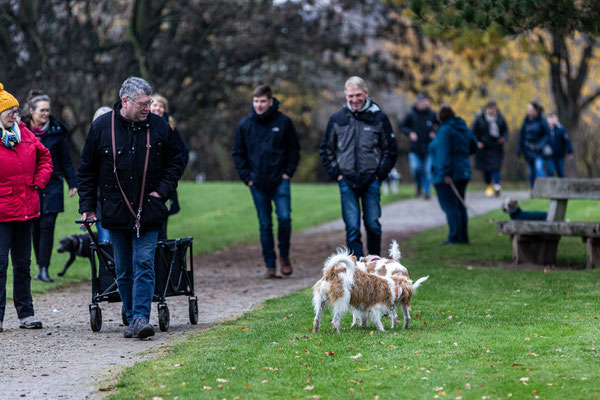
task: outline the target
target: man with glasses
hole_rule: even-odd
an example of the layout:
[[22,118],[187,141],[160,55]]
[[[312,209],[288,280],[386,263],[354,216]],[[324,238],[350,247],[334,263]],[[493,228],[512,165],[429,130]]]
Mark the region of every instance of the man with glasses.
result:
[[183,161],[178,146],[174,143],[172,130],[162,118],[150,113],[152,88],[144,79],[130,76],[123,84],[119,92],[120,100],[112,111],[99,117],[92,123],[81,157],[78,174],[80,202],[79,210],[83,219],[96,219],[97,191],[99,187],[103,227],[110,231],[116,263],[117,282],[129,326],[123,335],[127,338],[134,337],[145,338],[154,335],[154,328],[148,323],[155,285],[154,256],[158,233],[169,212],[164,202],[172,196],[183,171]]

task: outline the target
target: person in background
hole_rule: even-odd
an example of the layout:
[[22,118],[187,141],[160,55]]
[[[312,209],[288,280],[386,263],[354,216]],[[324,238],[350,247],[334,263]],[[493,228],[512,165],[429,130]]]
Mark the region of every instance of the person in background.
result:
[[[102,227],[102,217],[100,199],[100,190],[98,189],[97,195],[98,199],[96,211],[96,216],[97,220],[95,225],[97,230],[98,237],[97,238],[99,244],[106,244],[111,243],[110,232],[106,229]],[[107,106],[103,106],[97,109],[93,117],[93,122],[99,117],[113,110]]]
[[438,123],[436,114],[430,107],[429,98],[424,94],[418,94],[414,106],[405,117],[401,124],[401,131],[408,136],[410,141],[409,164],[412,175],[416,185],[416,196],[419,197],[423,193],[425,199],[430,199],[431,170],[431,159],[428,153],[428,145],[435,136]]
[[283,275],[292,275],[293,268],[289,258],[291,229],[291,194],[290,181],[298,165],[300,154],[300,147],[297,134],[291,119],[278,110],[279,101],[273,97],[271,88],[267,85],[260,85],[254,89],[250,115],[241,120],[237,126],[233,151],[234,164],[240,178],[250,189],[259,221],[261,247],[266,268],[265,279],[279,278],[276,272],[276,259],[272,226],[272,205],[274,202],[278,223],[278,243],[280,262],[280,270]]
[[68,149],[66,137],[68,132],[64,125],[51,115],[51,105],[50,98],[46,95],[36,91],[31,91],[27,105],[27,114],[23,119],[29,130],[33,132],[39,141],[50,151],[53,165],[53,171],[49,181],[45,188],[38,190],[40,201],[40,217],[34,220],[33,231],[33,245],[35,255],[39,270],[33,279],[48,282],[53,282],[49,275],[49,270],[54,241],[54,233],[56,221],[58,214],[64,211],[64,200],[63,177],[67,181],[69,188],[69,196],[73,197],[77,192],[77,180],[75,170]]
[[338,182],[340,191],[342,214],[346,229],[346,240],[347,246],[355,256],[360,258],[364,255],[361,237],[361,205],[363,219],[367,235],[367,250],[369,254],[377,255],[381,254],[381,240],[382,230],[379,220],[381,216],[380,195],[381,182],[387,178],[398,157],[397,143],[389,119],[377,104],[371,99],[366,82],[358,76],[352,76],[345,82],[344,89],[346,104],[338,111],[331,116],[321,142],[319,149],[322,162],[330,177]]
[[96,220],[98,187],[100,191],[103,227],[110,231],[115,260],[117,284],[127,320],[130,324],[123,334],[125,338],[136,337],[142,339],[155,335],[154,329],[149,320],[155,287],[154,261],[158,232],[168,215],[165,201],[173,195],[184,167],[179,148],[173,144],[172,130],[164,120],[150,112],[152,88],[143,78],[129,77],[123,83],[119,92],[119,102],[115,104],[113,111],[100,116],[92,123],[82,152],[78,174],[79,186],[79,209],[83,220]]
[[45,187],[49,180],[52,172],[52,160],[49,150],[44,147],[24,123],[18,120],[19,104],[15,97],[8,93],[0,82],[0,251],[0,332],[2,331],[6,305],[6,287],[9,252],[13,268],[13,299],[21,329],[42,329],[42,322],[34,316],[34,310],[31,292],[31,278],[30,274],[32,233],[33,220],[39,216],[39,196],[37,190]]
[[457,117],[450,106],[445,105],[440,108],[438,118],[440,122],[440,127],[435,138],[429,145],[429,151],[432,158],[432,177],[441,208],[446,213],[449,231],[446,241],[439,244],[469,244],[468,229],[468,214],[464,204],[467,185],[471,178],[471,168],[469,156],[477,150],[477,140],[462,118]]
[[528,166],[530,187],[533,188],[536,177],[545,177],[543,153],[543,146],[547,143],[550,129],[546,120],[543,114],[543,107],[536,102],[532,102],[527,105],[526,113],[527,114],[523,122],[519,135],[519,139],[517,147],[517,156],[523,155]]
[[[184,171],[189,161],[189,149],[185,144],[176,128],[176,123],[172,116],[168,115],[169,109],[169,105],[167,99],[163,96],[155,93],[151,96],[154,101],[151,105],[151,112],[163,118],[168,123],[172,130],[174,135],[173,137],[175,145],[179,146],[182,156],[184,164]],[[177,192],[176,190],[172,198],[168,200],[169,216],[176,214],[180,211],[180,206],[178,200]],[[167,239],[167,229],[168,219],[166,219],[159,233],[159,239]]]
[[508,135],[508,128],[505,119],[498,109],[495,101],[491,100],[485,106],[481,114],[478,115],[473,123],[472,130],[478,142],[478,148],[475,159],[475,168],[482,171],[486,189],[485,194],[489,197],[494,196],[499,197],[501,193],[501,170],[504,153],[503,147]]
[[[565,155],[570,159],[574,159],[574,155],[570,138],[565,128],[559,123],[557,112],[553,112],[548,114],[547,121],[550,128],[550,133],[547,140],[546,146],[544,147],[546,169],[548,176],[555,176],[555,172],[558,177],[564,177],[564,167]],[[552,153],[547,155],[546,153]]]

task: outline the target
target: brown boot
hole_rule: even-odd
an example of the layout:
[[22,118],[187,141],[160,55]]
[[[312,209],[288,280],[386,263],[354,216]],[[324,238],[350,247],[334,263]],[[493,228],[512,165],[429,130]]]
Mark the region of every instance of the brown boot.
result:
[[276,270],[276,268],[267,268],[264,277],[266,279],[274,279],[281,278],[281,276],[277,275]]
[[281,268],[280,269],[282,274],[288,276],[292,274],[293,270],[291,263],[289,259],[290,258],[281,258],[280,261]]

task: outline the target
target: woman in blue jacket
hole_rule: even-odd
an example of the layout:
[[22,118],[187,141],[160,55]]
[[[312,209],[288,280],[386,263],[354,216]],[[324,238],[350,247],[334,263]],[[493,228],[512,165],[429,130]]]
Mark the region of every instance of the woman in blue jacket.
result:
[[74,167],[68,151],[66,139],[67,129],[50,114],[50,99],[47,95],[31,92],[28,104],[29,115],[25,117],[24,121],[37,138],[50,152],[52,159],[53,171],[47,186],[42,190],[38,190],[40,203],[40,217],[35,220],[33,230],[33,239],[34,251],[39,268],[39,270],[34,279],[52,283],[48,270],[53,247],[55,224],[58,213],[64,212],[63,178],[65,177],[70,188],[69,194],[72,198],[77,192],[77,180]]
[[523,155],[529,168],[529,178],[531,189],[533,187],[536,177],[545,177],[544,164],[544,160],[542,152],[544,146],[547,142],[550,134],[550,129],[546,120],[543,114],[543,107],[536,102],[532,102],[527,105],[527,114],[523,122],[519,136],[519,140],[517,148],[517,156]]
[[[457,117],[451,107],[446,105],[441,108],[438,114],[438,119],[441,125],[434,140],[430,143],[429,150],[432,160],[432,178],[441,208],[446,213],[449,229],[447,240],[440,244],[468,243],[468,220],[467,211],[463,203],[465,196],[467,184],[471,179],[471,168],[469,156],[477,150],[477,140],[462,118]],[[454,188],[459,193],[455,193]]]

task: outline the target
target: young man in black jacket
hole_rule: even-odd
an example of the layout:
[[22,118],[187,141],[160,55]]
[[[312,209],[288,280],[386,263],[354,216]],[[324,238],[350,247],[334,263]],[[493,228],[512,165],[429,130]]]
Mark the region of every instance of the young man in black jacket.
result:
[[276,274],[276,259],[272,226],[272,203],[274,203],[278,222],[278,243],[281,274],[290,275],[293,270],[289,258],[291,227],[291,211],[290,180],[298,166],[300,147],[296,131],[290,118],[278,111],[279,101],[273,97],[270,87],[266,85],[261,85],[254,89],[250,115],[241,120],[237,127],[233,155],[236,169],[241,179],[250,189],[253,198],[259,221],[262,252],[267,269],[265,277],[270,278],[280,277]]
[[346,105],[331,116],[320,146],[320,157],[330,177],[338,182],[341,196],[343,218],[346,228],[346,239],[348,248],[358,257],[364,256],[360,233],[361,223],[361,203],[363,218],[367,234],[367,250],[370,254],[379,255],[381,248],[381,227],[379,220],[381,215],[380,198],[380,184],[388,175],[395,163],[398,155],[395,136],[388,118],[370,97],[366,83],[362,78],[355,76],[348,79],[345,84]]
[[161,117],[150,113],[152,87],[144,80],[136,77],[129,77],[123,84],[119,93],[120,99],[112,111],[99,117],[92,123],[82,152],[78,174],[80,203],[79,210],[83,219],[96,219],[97,197],[99,188],[103,227],[110,231],[115,258],[118,288],[129,325],[123,336],[144,338],[154,335],[154,328],[148,323],[155,286],[154,257],[159,230],[169,213],[165,203],[174,193],[183,170],[183,162],[180,150],[173,142],[173,133],[168,124]]

